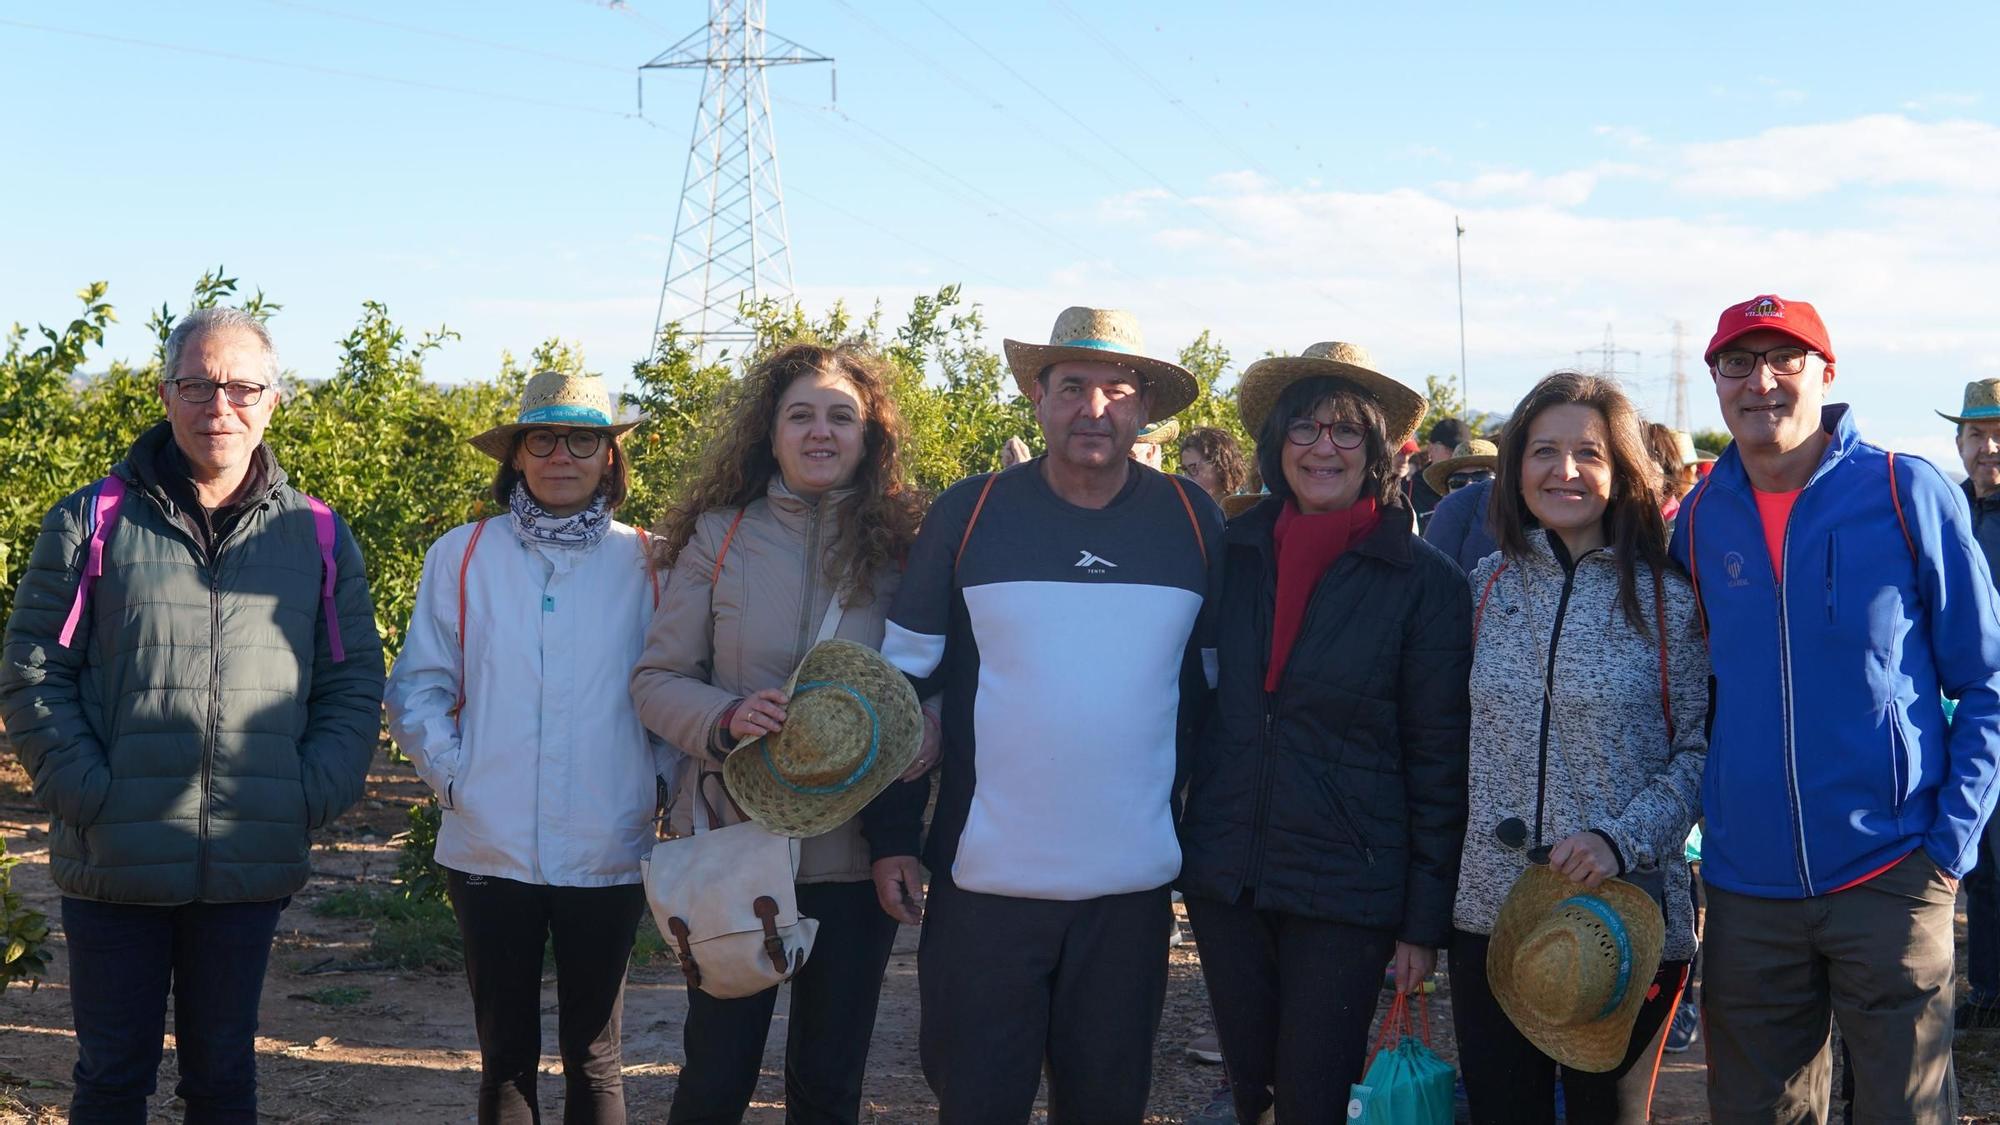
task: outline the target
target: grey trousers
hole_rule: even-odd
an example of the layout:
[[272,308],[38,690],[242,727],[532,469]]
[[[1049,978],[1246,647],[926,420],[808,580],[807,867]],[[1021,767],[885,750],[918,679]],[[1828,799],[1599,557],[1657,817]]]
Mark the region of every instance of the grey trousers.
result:
[[1957,1121],[1952,1057],[1954,888],[1920,849],[1889,870],[1849,890],[1798,900],[1758,899],[1709,886],[1704,995],[1711,1118],[1719,1125],[1789,1123],[1820,1125],[1828,1120],[1831,1067],[1829,1042],[1832,1019],[1837,1019],[1851,1054],[1855,1078],[1854,1120],[1859,1123],[1902,1122],[1948,1125]]

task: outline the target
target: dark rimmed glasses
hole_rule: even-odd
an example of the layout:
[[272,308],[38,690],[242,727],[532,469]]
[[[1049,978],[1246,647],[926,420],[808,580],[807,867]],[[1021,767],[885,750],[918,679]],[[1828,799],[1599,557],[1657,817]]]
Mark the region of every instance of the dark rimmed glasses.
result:
[[1366,430],[1362,425],[1346,421],[1322,422],[1309,418],[1295,418],[1288,423],[1285,433],[1287,441],[1293,445],[1308,447],[1315,445],[1323,432],[1329,435],[1337,448],[1348,450],[1358,448],[1365,442]]
[[181,401],[192,404],[204,404],[212,401],[220,389],[229,405],[245,407],[257,404],[267,387],[263,384],[245,381],[218,382],[202,378],[178,378],[165,381],[174,387],[177,396]]
[[555,431],[543,429],[525,431],[521,439],[522,447],[532,456],[545,459],[553,454],[559,441],[566,446],[571,457],[580,460],[594,457],[602,448],[606,435],[601,431],[589,429],[572,429],[559,434]]
[[1766,363],[1774,375],[1794,375],[1804,370],[1810,349],[1789,345],[1762,351],[1753,351],[1745,349],[1731,349],[1717,352],[1713,361],[1714,370],[1720,376],[1733,379],[1742,379],[1752,374],[1760,360]]

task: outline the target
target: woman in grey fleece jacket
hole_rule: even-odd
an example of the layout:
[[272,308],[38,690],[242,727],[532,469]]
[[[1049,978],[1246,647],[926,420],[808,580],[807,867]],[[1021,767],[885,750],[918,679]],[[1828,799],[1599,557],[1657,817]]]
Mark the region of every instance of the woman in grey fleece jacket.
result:
[[[1657,1056],[1655,1034],[1672,1011],[1696,948],[1683,843],[1697,815],[1711,672],[1689,583],[1668,561],[1656,471],[1645,452],[1635,411],[1613,384],[1592,376],[1558,372],[1537,385],[1517,408],[1501,439],[1491,519],[1502,549],[1481,562],[1470,577],[1476,605],[1468,830],[1455,904],[1450,964],[1457,1031],[1474,1122],[1550,1122],[1558,1066],[1515,1029],[1494,1000],[1485,978],[1487,941],[1502,903],[1535,846],[1550,848],[1549,864],[1587,888],[1619,876],[1644,888],[1665,907],[1666,941],[1661,965],[1622,1067],[1605,1074],[1562,1071],[1567,1117],[1574,1124],[1643,1119]],[[1495,829],[1510,818],[1527,827],[1526,850],[1504,846]]]

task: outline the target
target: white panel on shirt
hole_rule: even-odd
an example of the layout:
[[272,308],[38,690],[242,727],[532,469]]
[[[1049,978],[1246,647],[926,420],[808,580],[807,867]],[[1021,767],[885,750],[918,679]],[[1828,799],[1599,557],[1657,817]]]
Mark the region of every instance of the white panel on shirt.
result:
[[976,784],[952,869],[954,883],[974,892],[1053,900],[1077,900],[1159,887],[1177,876],[1181,859],[1169,805],[1176,764],[1176,727],[1185,647],[1203,600],[1192,591],[1164,586],[1055,582],[1010,582],[969,587],[962,591],[979,646],[979,674],[973,714]]

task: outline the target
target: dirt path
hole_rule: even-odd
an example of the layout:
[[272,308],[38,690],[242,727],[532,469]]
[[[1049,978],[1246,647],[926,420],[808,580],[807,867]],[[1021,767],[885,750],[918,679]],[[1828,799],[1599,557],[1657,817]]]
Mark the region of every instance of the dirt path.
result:
[[[314,877],[282,917],[263,1002],[260,1047],[262,1115],[286,1122],[470,1122],[478,1059],[464,979],[453,972],[328,971],[366,958],[372,922],[316,915],[312,905],[343,889],[388,883],[395,866],[394,836],[421,788],[407,768],[384,765],[370,780],[369,799],[317,839]],[[0,994],[0,1121],[61,1121],[75,1049],[69,1026],[66,958],[58,945],[51,978],[34,994],[18,987]],[[663,1121],[678,1071],[686,995],[678,973],[664,957],[633,970],[624,1012],[627,1101],[634,1122]],[[915,930],[902,934],[885,982],[864,1099],[864,1121],[895,1123],[933,1121],[935,1110],[916,1060]],[[1186,1061],[1181,1049],[1207,1024],[1206,995],[1192,944],[1172,951],[1169,993],[1160,1032],[1150,1121],[1180,1123],[1207,1104],[1220,1070]],[[60,903],[48,877],[43,817],[24,796],[21,775],[9,756],[0,767],[0,833],[21,862],[14,883],[32,905],[57,917]],[[1660,1076],[1655,1121],[1692,1123],[1706,1119],[1701,1055],[1669,1056]],[[1986,1046],[1970,1058],[1962,1043],[1960,1062],[1969,1120],[1993,1120],[2000,1098]],[[782,1122],[783,998],[750,1122]],[[1430,1009],[1434,1040],[1442,1054],[1452,1056],[1448,994],[1441,991]],[[175,1121],[173,1054],[167,1053],[153,1120]],[[560,1083],[553,1057],[544,1060],[544,1114],[559,1115]],[[554,1044],[554,987],[544,991],[545,1043]]]

